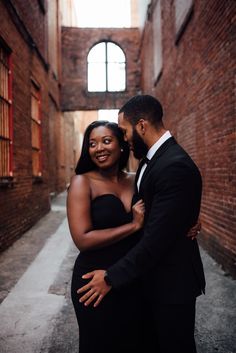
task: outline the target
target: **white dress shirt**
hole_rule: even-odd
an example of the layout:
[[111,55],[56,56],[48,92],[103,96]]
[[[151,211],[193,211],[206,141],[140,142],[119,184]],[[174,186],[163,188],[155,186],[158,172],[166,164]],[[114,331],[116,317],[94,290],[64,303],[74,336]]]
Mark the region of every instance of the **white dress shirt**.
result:
[[[152,146],[148,151],[146,156],[150,161],[152,157],[153,157],[156,152],[164,142],[172,136],[170,132],[171,131],[166,131]],[[141,169],[137,183],[137,187],[139,191],[139,189],[142,177],[147,166],[146,162],[142,167],[142,169]]]

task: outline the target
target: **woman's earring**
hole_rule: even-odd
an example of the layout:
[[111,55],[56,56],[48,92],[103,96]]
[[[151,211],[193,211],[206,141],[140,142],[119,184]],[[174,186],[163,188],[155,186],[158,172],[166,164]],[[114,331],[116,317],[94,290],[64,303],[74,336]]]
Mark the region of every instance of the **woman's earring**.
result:
[[120,151],[123,152],[124,151],[122,147]]

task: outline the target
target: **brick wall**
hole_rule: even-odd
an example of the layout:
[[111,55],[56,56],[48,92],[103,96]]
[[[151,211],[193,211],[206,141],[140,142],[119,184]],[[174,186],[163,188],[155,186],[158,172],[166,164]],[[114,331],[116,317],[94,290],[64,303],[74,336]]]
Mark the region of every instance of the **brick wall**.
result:
[[48,116],[47,118],[49,126],[49,131],[48,154],[48,168],[50,177],[49,178],[49,185],[50,193],[53,195],[64,190],[66,186],[65,173],[65,159],[62,152],[64,148],[65,143],[64,138],[64,119],[62,115],[58,110],[57,106],[54,100],[50,94],[49,98],[48,111]]
[[235,105],[235,54],[236,38],[235,34],[236,8],[236,1],[208,0],[195,0],[193,10],[184,31],[176,44],[174,1],[161,1],[163,63],[161,76],[157,82],[153,74],[154,57],[153,48],[153,27],[156,21],[153,16],[156,0],[151,3],[149,19],[146,23],[141,52],[142,62],[142,92],[154,95],[164,104],[165,122],[180,143],[190,154],[200,168],[203,178],[203,195],[201,212],[202,230],[200,241],[208,251],[223,267],[227,271],[236,277],[236,128]]
[[[47,1],[42,1],[34,0],[29,1],[15,0],[9,0],[5,2],[7,4],[8,8],[12,7],[16,13],[20,16],[21,21],[27,30],[40,53],[47,61],[47,54],[48,56],[47,47],[47,16],[45,16],[47,8],[46,6]],[[50,0],[54,2],[56,0]],[[45,5],[41,5],[45,2]]]
[[[50,191],[57,191],[65,186],[65,181],[57,178],[58,168],[48,168],[52,159],[49,148],[51,137],[50,139],[49,119],[51,115],[49,109],[49,96],[53,97],[55,104],[55,121],[59,110],[59,93],[58,82],[54,79],[45,59],[46,46],[45,41],[45,30],[40,27],[36,28],[38,21],[45,23],[40,16],[42,11],[36,7],[37,0],[30,2],[14,1],[0,1],[0,36],[12,50],[13,78],[13,173],[14,181],[12,186],[4,187],[0,184],[0,251],[5,249],[26,231],[50,209]],[[42,146],[42,177],[39,181],[32,177],[31,119],[31,81],[32,77],[39,85],[41,94]],[[38,47],[33,46],[29,34],[34,36]],[[53,186],[49,182],[49,176],[57,180]],[[56,139],[59,134],[55,132]],[[31,6],[35,6],[34,10]]]
[[[138,29],[120,29],[100,28],[96,29],[76,28],[62,27],[62,110],[67,111],[106,109],[119,108],[131,96],[137,94],[140,89],[140,64],[139,55],[140,33]],[[105,40],[114,42],[119,45],[126,55],[127,67],[127,89],[125,92],[113,93],[92,93],[87,91],[87,56],[92,46],[101,41],[107,41]]]

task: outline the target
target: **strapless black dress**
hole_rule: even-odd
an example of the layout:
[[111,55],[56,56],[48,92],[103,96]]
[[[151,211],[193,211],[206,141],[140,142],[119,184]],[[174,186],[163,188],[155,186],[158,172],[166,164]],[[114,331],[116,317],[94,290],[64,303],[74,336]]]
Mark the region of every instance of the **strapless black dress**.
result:
[[[79,353],[147,353],[144,344],[144,331],[145,327],[144,316],[144,302],[139,283],[135,282],[121,290],[116,290],[112,289],[104,298],[97,308],[91,306],[86,307],[79,302],[78,288],[82,287],[88,281],[81,278],[83,274],[95,269],[106,269],[113,264],[128,252],[136,243],[139,239],[139,234],[134,234],[116,243],[94,250],[81,252],[78,256],[75,263],[72,277],[71,294],[74,307],[79,327]],[[121,200],[113,194],[106,194],[98,197],[93,200],[91,206],[91,215],[94,229],[102,229],[116,227],[122,225],[131,221],[132,213],[127,213]]]

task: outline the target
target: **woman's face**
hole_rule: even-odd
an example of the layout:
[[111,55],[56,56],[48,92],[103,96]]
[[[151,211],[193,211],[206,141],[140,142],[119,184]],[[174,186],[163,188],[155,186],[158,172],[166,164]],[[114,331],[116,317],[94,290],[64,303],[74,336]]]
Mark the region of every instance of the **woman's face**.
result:
[[99,168],[103,168],[105,169],[119,164],[121,150],[118,139],[114,134],[112,130],[104,126],[95,127],[91,132],[89,140],[89,153],[92,160]]

